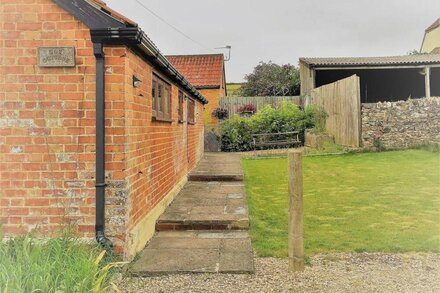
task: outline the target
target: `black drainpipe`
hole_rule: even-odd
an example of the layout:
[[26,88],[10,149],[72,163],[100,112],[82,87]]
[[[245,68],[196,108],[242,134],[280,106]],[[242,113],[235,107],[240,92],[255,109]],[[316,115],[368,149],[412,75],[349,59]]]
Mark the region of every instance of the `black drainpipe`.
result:
[[111,249],[113,245],[112,241],[105,236],[105,189],[106,185],[105,180],[105,83],[104,85],[105,77],[105,61],[102,42],[93,43],[93,49],[96,62],[96,148],[95,152],[96,156],[96,185],[95,183],[96,191],[96,208],[95,233],[97,242],[106,249]]
[[93,51],[96,61],[96,180],[95,187],[96,193],[95,197],[96,201],[95,233],[97,242],[107,250],[111,249],[113,245],[112,241],[105,236],[105,192],[106,188],[105,177],[105,56],[103,50],[105,44],[127,45],[134,44],[139,44],[141,41],[142,31],[136,27],[131,28],[114,28],[92,29],[90,30],[93,47]]

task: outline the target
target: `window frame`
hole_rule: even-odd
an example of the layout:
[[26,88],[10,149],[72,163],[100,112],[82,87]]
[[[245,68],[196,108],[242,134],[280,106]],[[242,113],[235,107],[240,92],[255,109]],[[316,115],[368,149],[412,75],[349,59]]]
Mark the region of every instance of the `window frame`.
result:
[[185,97],[184,93],[180,90],[178,92],[178,121],[179,123],[183,123],[184,121],[184,103]]
[[190,124],[194,124],[196,123],[195,114],[196,106],[195,102],[196,103],[194,99],[190,98],[187,95],[187,123]]
[[151,90],[152,98],[152,119],[155,121],[159,121],[172,122],[172,88],[171,84],[166,81],[154,73],[153,72],[152,79],[152,92]]

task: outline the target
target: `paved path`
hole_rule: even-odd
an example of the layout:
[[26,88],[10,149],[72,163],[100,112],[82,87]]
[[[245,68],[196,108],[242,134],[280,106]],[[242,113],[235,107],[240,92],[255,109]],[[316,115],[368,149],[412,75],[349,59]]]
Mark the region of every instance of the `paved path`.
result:
[[196,273],[254,273],[254,263],[251,243],[248,233],[249,221],[243,182],[243,172],[240,165],[240,156],[222,153],[206,153],[196,169],[189,176],[189,181],[165,212],[158,220],[156,224],[157,233],[142,252],[139,258],[131,265],[131,272],[136,275],[149,275],[183,273],[187,272]]
[[199,163],[197,167],[189,174],[189,181],[242,181],[244,176],[240,164],[240,155],[232,153],[222,153],[218,152],[216,153],[206,153]]

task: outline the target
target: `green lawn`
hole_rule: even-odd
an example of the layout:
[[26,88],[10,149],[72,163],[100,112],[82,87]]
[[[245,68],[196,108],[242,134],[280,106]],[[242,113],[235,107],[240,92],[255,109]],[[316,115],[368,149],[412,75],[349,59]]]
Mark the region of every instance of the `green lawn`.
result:
[[[306,254],[335,251],[379,251],[392,252],[415,251],[440,251],[440,154],[420,150],[407,150],[391,152],[352,154],[333,156],[305,157],[303,161],[304,187],[304,240]],[[287,158],[271,158],[269,159],[243,159],[242,164],[245,171],[245,181],[251,224],[251,235],[254,247],[260,256],[274,256],[279,257],[287,255],[287,220],[288,216],[287,179]]]

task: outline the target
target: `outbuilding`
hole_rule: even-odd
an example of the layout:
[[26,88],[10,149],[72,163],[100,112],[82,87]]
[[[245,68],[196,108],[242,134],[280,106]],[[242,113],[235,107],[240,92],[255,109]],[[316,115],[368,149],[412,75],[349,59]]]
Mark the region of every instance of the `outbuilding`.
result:
[[45,0],[33,1],[18,0],[2,2],[0,13],[2,33],[2,62],[0,66],[0,215],[2,234],[7,237],[36,230],[46,237],[68,225],[77,228],[80,237],[97,239],[102,246],[113,247],[129,260],[141,249],[154,233],[155,221],[186,182],[188,173],[193,169],[203,154],[203,109],[207,101],[203,96],[163,55],[137,24],[108,7],[101,0]]
[[416,55],[377,57],[318,58],[300,58],[301,95],[308,95],[312,89],[341,80],[350,76],[355,75],[359,76],[360,82],[360,91],[361,103],[373,103],[377,102],[406,100],[409,98],[415,98],[435,96],[440,96],[440,54],[422,54]]

